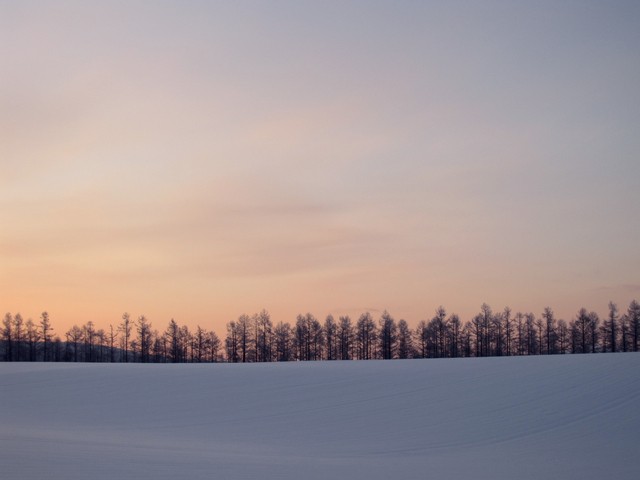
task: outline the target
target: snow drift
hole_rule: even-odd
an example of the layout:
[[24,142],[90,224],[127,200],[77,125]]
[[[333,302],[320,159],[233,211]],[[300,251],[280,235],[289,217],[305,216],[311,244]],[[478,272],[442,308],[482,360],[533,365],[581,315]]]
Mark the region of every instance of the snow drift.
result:
[[519,479],[559,478],[568,479],[636,479],[640,468],[640,354],[599,354],[545,357],[265,364],[148,365],[134,364],[0,364],[0,477],[8,479],[105,479],[118,478],[163,479],[167,478],[271,479],[411,479],[434,478]]

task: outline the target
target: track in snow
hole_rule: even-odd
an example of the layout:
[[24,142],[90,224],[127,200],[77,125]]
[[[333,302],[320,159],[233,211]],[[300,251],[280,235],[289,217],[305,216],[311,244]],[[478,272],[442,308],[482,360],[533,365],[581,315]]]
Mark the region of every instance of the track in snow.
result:
[[0,364],[0,477],[10,479],[212,478],[349,479],[433,478],[518,479],[558,478],[569,479],[636,479],[640,468],[640,354],[600,354],[546,357],[228,365],[52,364]]

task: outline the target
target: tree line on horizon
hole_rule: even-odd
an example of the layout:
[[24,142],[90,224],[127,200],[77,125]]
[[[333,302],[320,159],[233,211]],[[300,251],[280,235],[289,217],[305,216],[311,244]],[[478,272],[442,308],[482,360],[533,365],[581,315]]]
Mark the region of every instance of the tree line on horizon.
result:
[[610,352],[637,352],[640,346],[640,304],[634,299],[622,314],[615,303],[609,302],[607,317],[601,319],[597,313],[581,308],[570,322],[557,318],[551,308],[546,307],[540,316],[530,313],[515,313],[508,307],[495,313],[486,303],[472,319],[463,323],[456,314],[449,314],[441,305],[430,320],[422,320],[412,329],[404,319],[397,321],[385,310],[377,320],[367,311],[354,321],[347,315],[336,318],[329,314],[322,322],[310,313],[298,315],[294,324],[280,321],[275,325],[266,309],[253,315],[243,315],[227,324],[225,338],[221,341],[216,332],[198,327],[193,331],[171,319],[167,328],[161,332],[152,328],[151,322],[143,315],[134,320],[126,312],[118,325],[110,325],[107,330],[97,328],[92,321],[80,326],[74,325],[63,336],[55,335],[49,314],[44,311],[37,324],[31,319],[24,320],[20,314],[7,313],[3,318],[0,333],[0,361],[187,363],[227,362],[231,363],[431,358],[543,355]]

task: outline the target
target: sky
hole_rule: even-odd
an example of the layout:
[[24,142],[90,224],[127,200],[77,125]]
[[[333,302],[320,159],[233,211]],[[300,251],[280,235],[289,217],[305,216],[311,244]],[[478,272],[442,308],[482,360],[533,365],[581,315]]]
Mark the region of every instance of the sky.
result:
[[366,310],[377,316],[384,310],[413,324],[432,317],[439,304],[468,321],[483,305],[539,314],[547,306],[569,321],[581,306],[605,314],[610,299],[623,309],[640,295],[640,3],[622,1],[600,2],[227,1],[184,1],[7,1],[0,8],[0,309],[36,319],[46,309],[59,335],[75,323],[118,324],[123,312],[147,316],[155,328],[164,329],[170,320],[223,332],[226,323],[242,314],[268,310],[274,321],[294,322],[297,313],[356,317]]

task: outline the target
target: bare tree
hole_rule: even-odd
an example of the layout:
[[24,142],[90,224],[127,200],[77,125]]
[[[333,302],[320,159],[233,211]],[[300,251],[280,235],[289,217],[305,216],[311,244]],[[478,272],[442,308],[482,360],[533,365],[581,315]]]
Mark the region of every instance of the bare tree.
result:
[[525,351],[527,355],[536,355],[538,350],[538,345],[536,333],[536,319],[533,313],[529,312],[529,313],[524,314],[524,341],[526,342],[526,346]]
[[634,299],[630,304],[628,308],[627,315],[628,320],[631,338],[631,347],[632,351],[637,352],[639,348],[640,342],[640,304]]
[[598,351],[599,339],[599,328],[600,318],[596,312],[592,311],[589,315],[590,323],[591,341],[592,349],[592,353],[596,353]]
[[166,339],[164,333],[162,336],[157,330],[153,330],[151,337],[151,348],[150,357],[153,363],[166,363],[166,358],[165,351]]
[[353,357],[354,335],[352,323],[349,315],[339,317],[338,337],[339,347],[339,358],[342,360],[351,360]]
[[110,324],[109,327],[108,339],[109,347],[109,360],[111,363],[115,363],[116,341],[118,335],[118,332],[116,328],[114,328],[113,324]]
[[380,356],[383,359],[390,359],[395,358],[396,354],[397,340],[397,327],[393,318],[385,309],[379,321],[379,332],[378,337]]
[[494,347],[493,352],[496,356],[503,356],[504,352],[504,338],[503,317],[502,313],[498,312],[493,315],[492,326],[492,335],[493,343]]
[[460,356],[460,348],[462,329],[462,325],[459,316],[454,313],[450,315],[448,321],[449,331],[450,340],[449,342],[450,346],[450,350],[449,357],[456,358]]
[[96,331],[95,336],[97,344],[97,356],[96,361],[101,362],[104,360],[104,348],[106,341],[106,337],[105,332],[102,328]]
[[572,348],[572,353],[587,353],[588,349],[590,321],[588,312],[585,308],[581,308],[578,313],[576,319],[571,324]]
[[53,362],[59,362],[63,360],[63,345],[61,340],[59,336],[55,336],[52,340],[51,344],[52,348],[52,353],[51,357]]
[[358,359],[367,360],[374,358],[375,353],[375,345],[377,334],[375,322],[369,312],[365,312],[360,316],[356,325],[356,342],[358,354]]
[[326,341],[326,359],[330,361],[338,359],[338,328],[333,316],[329,314],[325,319],[324,328],[324,333]]
[[480,357],[484,355],[483,340],[483,333],[484,331],[482,321],[483,323],[483,319],[482,315],[475,315],[470,323],[470,329],[473,335],[475,348],[474,347],[476,357]]
[[427,349],[429,337],[429,332],[427,324],[425,320],[420,320],[417,326],[415,331],[416,347],[416,356],[419,358],[427,358]]
[[276,354],[275,357],[276,361],[281,362],[285,362],[293,359],[292,350],[292,332],[290,324],[288,323],[279,322],[274,329],[275,343]]
[[28,352],[28,360],[32,362],[37,361],[37,356],[38,344],[40,340],[40,335],[38,330],[30,317],[25,323],[26,333],[26,337]]
[[132,323],[129,315],[126,311],[122,316],[122,322],[118,328],[119,332],[122,333],[121,342],[121,347],[124,353],[124,361],[126,364],[129,360],[129,349],[131,338]]
[[560,319],[557,323],[557,327],[558,349],[560,354],[565,354],[570,344],[570,340],[569,329],[565,320]]
[[493,324],[493,320],[494,316],[491,308],[487,303],[483,303],[481,307],[481,311],[479,316],[480,320],[480,331],[482,335],[483,339],[481,345],[483,351],[482,356],[489,356],[491,353],[491,332]]
[[504,324],[504,334],[505,346],[506,350],[505,353],[508,357],[512,355],[513,329],[514,321],[511,315],[512,313],[511,309],[507,305],[502,312],[502,317]]
[[462,356],[467,357],[471,357],[473,353],[472,350],[472,329],[471,325],[468,321],[462,329],[461,339],[461,343],[460,345]]
[[40,324],[42,332],[43,352],[43,361],[48,361],[48,347],[52,337],[52,329],[49,315],[46,311],[41,313],[41,317]]
[[311,355],[310,360],[316,361],[323,359],[324,353],[325,342],[324,331],[320,322],[314,317],[313,318],[309,325],[309,330],[311,345]]
[[298,315],[296,322],[294,333],[294,341],[297,359],[302,361],[319,360],[322,358],[322,354],[324,341],[323,329],[320,323],[310,312],[305,315]]
[[517,337],[517,355],[524,355],[525,349],[525,338],[524,331],[525,333],[524,316],[520,311],[515,316],[516,327]]
[[15,361],[22,361],[24,357],[23,356],[23,342],[24,340],[23,319],[20,313],[16,313],[13,320],[13,328],[12,332],[14,341],[14,355]]
[[398,323],[398,358],[403,359],[408,359],[413,357],[413,345],[411,331],[407,323],[404,319],[400,319]]
[[542,316],[544,321],[545,334],[546,352],[547,355],[553,354],[557,353],[556,342],[556,320],[553,312],[550,307],[546,307],[543,312]]
[[445,357],[448,326],[446,318],[446,311],[443,306],[439,306],[436,310],[435,315],[428,326],[430,333],[429,337],[431,341],[431,351],[434,353],[430,356],[437,358]]
[[608,305],[609,311],[608,319],[602,324],[602,343],[603,351],[608,352],[617,352],[618,318],[618,309],[616,304],[610,301]]
[[236,363],[240,361],[240,326],[234,321],[232,321],[227,324],[227,334],[225,338],[225,349],[226,353],[227,361],[232,363]]
[[217,362],[218,360],[219,353],[221,342],[218,336],[213,330],[208,333],[208,343],[207,343],[209,354],[209,362]]
[[495,345],[495,337],[493,334],[495,327],[494,316],[491,307],[484,302],[481,307],[481,311],[472,319],[471,323],[473,334],[475,338],[475,355],[479,357],[491,355],[492,349],[492,336],[494,336],[493,341]]
[[544,342],[543,335],[544,323],[542,319],[535,319],[534,324],[538,332],[537,342],[538,350],[537,354],[542,356]]
[[92,321],[88,321],[85,325],[83,329],[84,336],[85,356],[85,361],[90,362],[95,361],[94,355],[94,351],[95,335],[96,334],[95,327]]
[[251,357],[251,351],[252,335],[251,320],[249,316],[242,314],[238,319],[237,326],[238,324],[239,341],[240,359],[242,363],[248,362]]
[[202,363],[204,361],[206,352],[207,344],[207,339],[208,335],[206,331],[198,325],[195,332],[194,337],[194,346],[195,348],[194,361],[198,363]]
[[78,363],[79,357],[79,346],[83,339],[83,330],[75,324],[66,334],[66,340],[68,344],[72,346],[73,352],[73,361]]
[[619,328],[620,326],[620,348],[622,352],[626,352],[630,350],[629,319],[626,313],[622,315],[621,314]]
[[6,313],[3,320],[2,325],[3,325],[2,332],[2,339],[5,343],[5,361],[9,362],[14,360],[14,355],[13,351],[14,349],[13,326],[13,318],[11,313]]
[[168,345],[168,357],[170,362],[177,363],[184,360],[184,350],[182,342],[180,328],[175,320],[172,317],[165,333]]
[[273,325],[269,313],[263,309],[259,314],[255,315],[254,320],[256,327],[255,343],[256,357],[256,361],[261,362],[269,362],[272,360],[273,338]]
[[183,347],[183,361],[193,363],[194,359],[195,345],[194,337],[186,325],[180,326],[179,333],[180,341]]
[[140,315],[137,320],[136,324],[136,328],[139,351],[139,361],[143,363],[148,363],[151,347],[151,325],[148,320],[144,315]]

